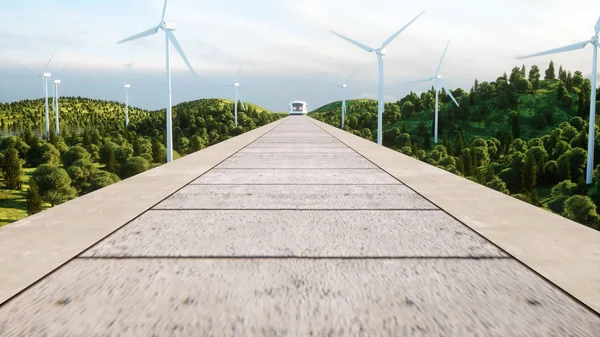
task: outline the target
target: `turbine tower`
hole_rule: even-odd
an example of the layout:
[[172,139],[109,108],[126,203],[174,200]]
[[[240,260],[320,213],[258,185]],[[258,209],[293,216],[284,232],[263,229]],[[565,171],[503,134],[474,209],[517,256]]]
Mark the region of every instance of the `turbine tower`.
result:
[[60,80],[56,80],[52,83],[54,83],[55,92],[53,108],[55,111],[56,131],[56,135],[59,135],[59,130],[60,132],[59,125],[59,113],[58,94],[58,86],[61,82]]
[[170,44],[172,43],[175,48],[193,74],[196,75],[192,67],[182,49],[173,32],[177,27],[171,22],[164,22],[168,0],[165,1],[160,23],[156,26],[118,42],[116,43],[118,44],[155,34],[161,29],[165,34],[166,40],[166,70],[168,90],[168,102],[166,112],[166,131],[167,163],[173,161],[172,130],[172,114],[171,107],[172,103],[171,92],[170,52]]
[[128,108],[129,102],[128,89],[130,88],[130,84],[125,84],[123,87],[123,88],[125,92],[125,110],[126,124],[126,128],[128,125],[129,121]]
[[359,47],[368,52],[376,52],[378,63],[379,83],[378,102],[378,123],[377,142],[380,146],[382,143],[382,117],[384,109],[384,89],[383,66],[383,56],[387,54],[385,47],[390,43],[403,31],[426,11],[423,11],[407,24],[383,42],[379,48],[372,48],[349,38],[335,32],[331,31],[334,34]]
[[596,84],[597,62],[598,35],[600,32],[600,19],[599,17],[594,27],[595,31],[595,35],[588,40],[557,48],[517,58],[518,60],[532,57],[552,54],[576,50],[585,48],[590,43],[593,45],[592,78],[589,121],[588,140],[588,151],[586,177],[586,184],[592,184],[592,174],[594,167],[594,152],[595,130],[595,119],[596,97]]
[[442,77],[439,72],[440,68],[445,56],[449,43],[448,42],[443,53],[440,61],[436,69],[435,76],[405,83],[406,84],[410,84],[428,81],[435,80],[435,114],[434,143],[438,143],[438,95],[440,90],[440,86],[445,90],[458,108],[459,104],[458,103],[450,91],[444,84],[442,80]]
[[347,84],[350,80],[360,69],[359,67],[358,69],[353,72],[343,83],[339,84],[335,82],[332,81],[328,81],[343,90],[342,97],[342,103],[341,122],[341,126],[343,130],[345,124],[346,104],[346,94],[345,89],[347,88]]
[[236,75],[236,78],[233,84],[226,86],[232,87],[234,88],[235,96],[234,107],[235,127],[239,126],[238,125],[237,110],[238,100],[239,100],[241,104],[243,109],[245,110],[245,107],[241,98],[241,96],[239,92],[239,88],[240,84],[238,80],[239,79],[239,75],[242,69],[243,65],[242,63]]

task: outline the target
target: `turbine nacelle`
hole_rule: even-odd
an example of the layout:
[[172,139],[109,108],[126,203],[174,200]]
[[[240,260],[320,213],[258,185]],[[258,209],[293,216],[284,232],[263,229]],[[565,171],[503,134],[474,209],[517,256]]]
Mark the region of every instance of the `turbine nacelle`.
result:
[[441,73],[440,75],[439,73],[438,75],[433,78],[439,79],[443,78],[442,77]]
[[235,87],[239,87],[240,86],[239,82],[236,82],[232,85]]
[[60,80],[56,80],[52,83],[56,84],[60,84],[62,82]]
[[163,29],[164,29],[172,31],[176,30],[177,27],[175,23],[168,21],[170,22],[163,22],[158,26],[161,27]]
[[342,88],[346,88],[348,86],[346,84],[342,84],[341,86]]
[[51,73],[50,72],[46,72],[42,74],[42,77],[49,78],[51,77]]
[[597,45],[598,43],[598,36],[594,36],[591,38],[591,42],[593,45]]
[[379,54],[382,56],[387,55],[387,49],[385,48],[380,48],[382,49],[378,49],[377,52]]
[[125,84],[123,88],[127,89],[130,88],[130,84]]

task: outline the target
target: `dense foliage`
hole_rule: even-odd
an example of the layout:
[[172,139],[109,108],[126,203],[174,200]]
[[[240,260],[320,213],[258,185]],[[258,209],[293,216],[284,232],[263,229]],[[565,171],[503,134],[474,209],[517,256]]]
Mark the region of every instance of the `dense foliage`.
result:
[[[132,108],[128,128],[124,124],[124,106],[116,103],[68,97],[61,99],[60,112],[60,134],[56,136],[52,117],[49,138],[43,138],[45,118],[43,100],[30,100],[0,105],[0,119],[3,123],[3,132],[13,134],[0,139],[0,171],[2,179],[2,187],[6,190],[13,190],[22,197],[22,205],[15,204],[14,200],[0,200],[0,212],[11,207],[20,207],[30,215],[42,211],[44,204],[53,206],[135,175],[166,162],[165,111],[147,111]],[[194,152],[286,116],[286,114],[273,113],[252,104],[246,104],[246,111],[238,111],[238,127],[234,126],[233,102],[219,99],[206,99],[178,104],[173,107],[173,135],[174,159]],[[24,170],[30,173],[24,177]]]
[[[534,65],[527,73],[525,66],[513,68],[510,75],[504,74],[491,82],[475,82],[468,92],[460,88],[452,91],[461,106],[453,105],[448,94],[443,89],[439,97],[439,134],[438,145],[433,142],[433,113],[435,102],[434,88],[418,95],[412,92],[396,103],[386,103],[383,118],[383,145],[491,188],[594,228],[600,229],[599,209],[600,201],[600,169],[597,165],[600,152],[600,136],[596,125],[594,185],[585,185],[588,125],[591,91],[591,82],[583,77],[580,71],[572,73],[559,67],[557,75],[552,61],[541,80],[540,68]],[[372,100],[352,100],[347,102],[347,112],[344,129],[369,140],[377,140],[377,102]],[[312,117],[335,126],[341,127],[341,102],[334,102],[309,113]]]

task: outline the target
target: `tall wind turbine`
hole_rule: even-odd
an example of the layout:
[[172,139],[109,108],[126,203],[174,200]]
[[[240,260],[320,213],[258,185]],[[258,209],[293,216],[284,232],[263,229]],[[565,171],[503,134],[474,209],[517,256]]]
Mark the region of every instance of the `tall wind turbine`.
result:
[[382,143],[382,117],[384,109],[384,89],[383,66],[383,56],[387,54],[385,47],[390,43],[403,31],[426,11],[423,11],[407,24],[383,42],[379,48],[372,48],[349,38],[335,32],[331,31],[334,34],[363,49],[368,52],[376,52],[378,63],[379,83],[378,104],[378,136],[377,142],[380,146]]
[[443,84],[442,77],[439,72],[440,68],[445,56],[449,43],[448,42],[443,53],[440,61],[436,69],[435,76],[405,83],[406,84],[410,84],[428,81],[435,80],[435,116],[434,143],[438,143],[438,95],[440,90],[440,86],[445,90],[456,105],[456,106],[460,106],[448,88]]
[[245,107],[240,95],[239,90],[240,83],[239,82],[239,75],[242,69],[243,65],[242,63],[236,75],[236,77],[233,84],[226,86],[232,87],[234,88],[235,94],[234,108],[235,126],[236,128],[238,125],[237,112],[238,100],[239,100],[241,104],[243,109],[245,110]]
[[175,48],[193,74],[196,75],[192,67],[182,49],[173,32],[176,28],[175,23],[164,21],[165,17],[168,0],[165,1],[160,23],[156,26],[118,42],[116,43],[118,44],[155,34],[161,29],[165,34],[166,40],[166,69],[168,88],[168,103],[166,111],[166,131],[167,162],[171,162],[173,160],[172,145],[172,113],[171,108],[172,104],[171,91],[170,53],[170,44],[172,43]]
[[53,108],[55,112],[56,130],[56,135],[59,135],[59,130],[60,132],[59,125],[59,113],[58,94],[58,85],[62,82],[58,79],[53,81],[55,92]]
[[28,68],[24,67],[31,72],[41,77],[43,81],[43,85],[45,96],[45,129],[46,137],[49,137],[49,129],[50,131],[49,122],[49,113],[48,90],[48,80],[51,76],[51,72],[47,72],[47,69],[54,56],[56,52],[56,50],[50,58],[47,63],[43,70],[39,74]]
[[346,106],[346,92],[347,84],[350,80],[360,69],[361,68],[357,68],[343,83],[339,84],[335,82],[331,81],[328,81],[343,90],[342,97],[342,107],[341,118],[342,116],[341,122],[341,126],[343,130],[345,122]]
[[595,121],[596,95],[596,84],[597,62],[598,35],[600,32],[600,17],[596,23],[594,28],[595,30],[595,35],[588,40],[557,48],[525,56],[519,57],[517,59],[523,59],[532,57],[552,54],[575,50],[582,49],[591,43],[593,46],[592,77],[590,108],[588,139],[588,150],[586,178],[586,184],[592,184],[592,175],[594,160]]
[[128,110],[129,100],[128,89],[130,88],[130,84],[125,84],[122,88],[124,89],[125,93],[125,110],[126,124],[126,128],[128,125],[129,119]]

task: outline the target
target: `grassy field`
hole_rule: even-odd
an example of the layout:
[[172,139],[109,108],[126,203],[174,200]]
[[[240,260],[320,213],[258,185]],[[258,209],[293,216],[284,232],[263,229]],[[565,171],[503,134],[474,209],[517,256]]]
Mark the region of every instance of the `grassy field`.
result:
[[[0,227],[1,227],[15,221],[19,220],[28,216],[27,212],[26,195],[29,185],[28,183],[32,173],[36,169],[32,168],[24,168],[24,173],[22,180],[23,184],[21,190],[8,190],[4,188],[4,183],[0,181]],[[50,204],[46,203],[43,208],[52,206]]]

